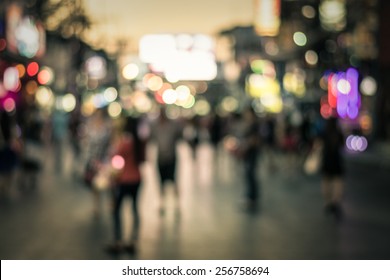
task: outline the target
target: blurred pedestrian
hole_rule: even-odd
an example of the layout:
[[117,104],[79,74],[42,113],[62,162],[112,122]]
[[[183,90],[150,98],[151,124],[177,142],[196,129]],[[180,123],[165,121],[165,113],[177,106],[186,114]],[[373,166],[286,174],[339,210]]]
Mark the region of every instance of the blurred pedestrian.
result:
[[67,113],[61,110],[55,109],[52,115],[52,140],[54,145],[55,165],[55,171],[62,174],[64,162],[64,151],[66,142],[68,135],[68,125],[69,117]]
[[[122,133],[113,145],[113,149],[110,153],[113,167],[119,170],[114,176],[113,189],[113,210],[114,234],[114,243],[109,245],[106,250],[111,253],[119,253],[123,248],[130,253],[135,253],[139,233],[140,221],[140,217],[138,211],[138,203],[139,191],[141,184],[141,176],[140,165],[145,159],[145,144],[140,138],[138,134],[138,120],[132,117],[127,117],[124,126]],[[129,242],[127,245],[123,245],[122,232],[121,212],[123,200],[126,196],[130,198],[132,202],[132,217],[133,225]]]
[[0,114],[0,196],[7,195],[10,190],[11,186],[13,182],[13,178],[15,170],[18,164],[22,148],[22,144],[18,136],[17,127],[16,123],[13,117],[5,111],[1,111]]
[[295,174],[295,172],[298,165],[299,167],[298,160],[298,154],[299,136],[298,129],[290,123],[287,121],[284,133],[283,144],[283,150],[286,156],[286,170],[289,176],[290,175]]
[[332,214],[338,219],[342,217],[341,203],[344,190],[344,182],[343,178],[344,174],[344,162],[342,152],[344,145],[344,137],[338,123],[337,118],[332,117],[326,121],[325,128],[321,136],[322,142],[322,165],[321,169],[322,175],[322,192],[325,204],[325,209],[326,213]]
[[198,118],[195,116],[188,119],[186,123],[183,130],[183,137],[188,144],[191,150],[191,152],[193,159],[196,159],[196,151],[199,144],[199,122]]
[[75,177],[79,176],[80,174],[80,170],[79,172],[80,167],[81,151],[82,153],[81,145],[83,134],[84,133],[83,128],[82,116],[80,108],[76,108],[75,110],[71,112],[69,119],[68,129],[69,131],[69,136],[71,147],[71,149],[73,153],[73,157],[72,164],[73,168],[72,172]]
[[161,110],[159,118],[152,128],[151,135],[151,140],[157,145],[157,166],[160,178],[161,201],[160,204],[160,214],[163,215],[165,211],[165,191],[166,183],[171,182],[173,185],[176,198],[176,210],[179,210],[179,192],[178,185],[176,181],[176,169],[177,157],[176,150],[178,142],[181,138],[183,133],[180,125],[167,117],[165,110]]
[[86,135],[85,139],[86,143],[86,161],[84,173],[84,182],[91,190],[93,194],[93,211],[95,216],[99,216],[100,212],[100,208],[101,196],[100,191],[93,186],[92,182],[100,167],[101,168],[107,157],[108,150],[111,139],[111,126],[108,120],[104,109],[97,109],[87,122],[86,125]]
[[268,169],[270,173],[272,173],[277,170],[276,159],[276,149],[277,145],[276,136],[276,121],[275,117],[271,115],[267,115],[262,126],[262,135],[261,135],[264,140],[263,147],[264,153],[266,156]]
[[259,155],[261,139],[260,140],[259,126],[256,115],[254,111],[251,107],[249,107],[243,111],[243,138],[239,142],[239,153],[243,160],[245,181],[246,189],[246,202],[245,206],[247,210],[252,211],[257,211],[260,194],[259,188],[260,186],[257,176],[257,172],[258,156]]

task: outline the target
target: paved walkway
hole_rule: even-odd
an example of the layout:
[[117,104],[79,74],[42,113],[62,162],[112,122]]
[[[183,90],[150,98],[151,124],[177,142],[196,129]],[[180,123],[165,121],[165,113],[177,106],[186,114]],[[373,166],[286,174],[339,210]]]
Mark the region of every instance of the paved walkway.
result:
[[[279,171],[268,172],[266,158],[262,157],[259,172],[263,197],[261,211],[252,215],[240,209],[243,190],[241,166],[221,150],[217,156],[207,143],[199,148],[196,161],[192,159],[189,148],[183,144],[179,148],[178,180],[181,192],[181,211],[179,216],[175,210],[173,192],[168,193],[167,212],[161,217],[158,210],[158,183],[154,165],[150,162],[145,165],[143,171],[145,176],[140,199],[141,226],[139,250],[136,255],[120,254],[119,259],[390,259],[390,190],[388,169],[360,159],[358,155],[349,155],[345,204],[345,220],[339,224],[323,213],[318,176],[306,177],[298,169],[289,167],[283,155],[278,157]],[[92,196],[72,173],[72,168],[78,164],[72,161],[71,153],[65,153],[64,172],[56,173],[53,153],[45,151],[45,165],[37,191],[23,192],[13,188],[9,198],[0,200],[0,259],[111,259],[102,249],[112,236],[108,194],[104,196],[101,218],[97,219],[92,215]],[[129,217],[130,205],[125,203],[124,219]],[[123,226],[129,231],[130,221]]]

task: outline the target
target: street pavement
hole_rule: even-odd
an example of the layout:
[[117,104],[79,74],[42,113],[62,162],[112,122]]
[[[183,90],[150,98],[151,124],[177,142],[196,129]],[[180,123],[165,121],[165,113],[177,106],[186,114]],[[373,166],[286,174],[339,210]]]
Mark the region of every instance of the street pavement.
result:
[[[52,260],[151,259],[258,259],[293,260],[390,259],[390,175],[388,161],[374,154],[347,154],[346,190],[343,207],[345,217],[339,222],[324,213],[320,187],[320,177],[304,175],[297,160],[292,163],[282,153],[276,156],[277,170],[268,169],[268,158],[261,153],[258,174],[262,194],[261,207],[254,213],[245,211],[241,206],[244,190],[242,166],[221,149],[215,150],[208,144],[200,145],[194,160],[189,149],[184,143],[178,146],[179,157],[177,179],[180,191],[180,211],[176,209],[173,188],[167,185],[166,210],[164,216],[159,213],[159,186],[154,160],[154,148],[150,147],[147,161],[142,168],[144,179],[140,196],[141,225],[138,249],[135,254],[108,255],[102,248],[112,240],[112,226],[109,193],[102,193],[101,214],[98,218],[93,213],[92,195],[80,180],[81,161],[73,159],[70,149],[64,152],[62,170],[56,170],[56,160],[51,150],[42,150],[44,168],[41,173],[36,190],[22,190],[14,186],[8,196],[0,199],[0,259]],[[130,202],[125,202],[123,213],[125,236],[129,236],[131,225]]]

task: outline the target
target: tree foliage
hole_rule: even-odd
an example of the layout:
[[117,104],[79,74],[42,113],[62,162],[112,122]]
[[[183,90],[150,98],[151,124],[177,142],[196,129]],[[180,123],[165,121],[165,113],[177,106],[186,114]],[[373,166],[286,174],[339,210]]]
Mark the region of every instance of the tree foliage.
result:
[[91,21],[86,13],[82,0],[25,0],[23,2],[28,13],[34,16],[42,22],[46,30],[57,32],[66,37],[75,36],[80,37],[84,31],[90,28],[91,24]]

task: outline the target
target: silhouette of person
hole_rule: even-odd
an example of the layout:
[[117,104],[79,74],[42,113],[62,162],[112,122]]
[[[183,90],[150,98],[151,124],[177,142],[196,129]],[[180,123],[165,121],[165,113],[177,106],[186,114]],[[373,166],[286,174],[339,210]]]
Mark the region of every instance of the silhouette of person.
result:
[[107,120],[104,109],[97,109],[91,117],[87,122],[86,127],[86,163],[84,177],[84,181],[87,186],[91,188],[93,194],[94,202],[94,207],[93,209],[95,216],[99,216],[100,212],[100,206],[101,196],[98,190],[93,186],[92,182],[94,177],[97,173],[102,164],[106,159],[107,154],[111,139],[111,126]]
[[246,206],[247,210],[252,211],[256,210],[258,206],[259,190],[259,184],[256,172],[258,160],[258,156],[260,145],[260,140],[259,129],[257,119],[255,113],[251,107],[250,107],[243,111],[243,123],[244,129],[243,134],[243,138],[240,142],[240,153],[243,160],[244,167],[244,171],[246,190],[246,199],[247,197]]
[[[138,133],[138,119],[131,117],[127,117],[124,126],[123,132],[113,146],[112,155],[112,165],[119,170],[115,177],[113,184],[113,209],[114,233],[114,243],[107,246],[107,251],[111,253],[119,253],[123,248],[130,253],[134,253],[136,249],[136,244],[138,239],[140,223],[140,217],[138,211],[138,196],[141,183],[141,176],[140,165],[145,159],[145,146],[144,142],[140,140]],[[132,215],[133,225],[129,243],[123,246],[122,233],[121,211],[122,207],[122,202],[125,197],[129,197],[132,202]]]
[[8,194],[10,188],[13,180],[14,171],[19,163],[19,159],[22,148],[22,145],[20,141],[17,136],[16,127],[16,123],[13,117],[5,111],[1,111],[0,114],[0,196]]
[[343,176],[345,171],[344,168],[344,162],[342,152],[344,145],[344,138],[336,118],[332,117],[326,121],[324,132],[321,136],[322,142],[322,164],[321,168],[322,178],[322,192],[325,204],[325,212],[332,214],[337,218],[341,218],[342,215],[341,202],[344,190]]
[[161,201],[160,208],[160,214],[164,214],[165,210],[165,186],[168,181],[173,182],[176,197],[177,209],[179,209],[179,191],[175,175],[177,159],[176,149],[179,139],[181,139],[182,133],[181,127],[175,122],[169,119],[166,115],[165,110],[162,110],[158,120],[152,127],[151,136],[151,140],[156,143],[157,149],[157,165],[160,178]]

